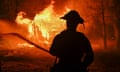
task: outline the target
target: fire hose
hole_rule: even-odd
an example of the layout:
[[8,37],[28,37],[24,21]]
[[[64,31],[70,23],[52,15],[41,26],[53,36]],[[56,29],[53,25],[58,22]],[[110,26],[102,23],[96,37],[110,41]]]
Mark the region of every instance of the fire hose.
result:
[[30,44],[31,44],[40,49],[48,53],[49,53],[49,51],[36,44],[28,39],[17,33],[3,33],[5,34],[0,34],[1,35],[12,35],[16,36]]

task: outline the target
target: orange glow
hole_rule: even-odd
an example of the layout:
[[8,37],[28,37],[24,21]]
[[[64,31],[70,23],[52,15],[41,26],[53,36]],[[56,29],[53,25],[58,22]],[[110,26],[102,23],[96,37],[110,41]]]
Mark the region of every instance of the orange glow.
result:
[[[42,11],[36,14],[33,20],[29,20],[31,19],[25,17],[26,13],[22,12],[22,11],[18,13],[18,16],[16,18],[16,23],[20,25],[26,26],[26,25],[28,26],[28,30],[29,34],[28,36],[29,38],[33,38],[34,36],[34,40],[39,43],[43,43],[41,45],[45,44],[48,47],[56,34],[57,34],[66,28],[65,25],[65,21],[60,19],[60,17],[59,19],[60,15],[55,14],[53,10],[53,5],[52,5],[54,3],[50,3],[52,4],[49,6]],[[66,12],[70,10],[68,9],[67,7]],[[41,36],[41,40],[40,38]]]

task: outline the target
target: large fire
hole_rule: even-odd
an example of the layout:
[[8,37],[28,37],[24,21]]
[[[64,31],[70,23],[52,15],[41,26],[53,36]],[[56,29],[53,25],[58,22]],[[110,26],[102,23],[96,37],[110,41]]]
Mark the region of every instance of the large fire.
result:
[[[60,15],[55,14],[53,10],[53,6],[52,4],[50,5],[42,11],[36,14],[33,20],[29,20],[31,19],[25,17],[26,15],[26,13],[22,11],[19,12],[16,18],[16,23],[20,25],[27,26],[28,26],[28,31],[29,33],[28,38],[31,38],[38,43],[45,46],[42,47],[49,47],[51,43],[51,42],[56,34],[57,34],[66,28],[65,23],[65,21],[60,19],[60,17],[59,19]],[[66,9],[66,13],[68,10],[69,9]]]

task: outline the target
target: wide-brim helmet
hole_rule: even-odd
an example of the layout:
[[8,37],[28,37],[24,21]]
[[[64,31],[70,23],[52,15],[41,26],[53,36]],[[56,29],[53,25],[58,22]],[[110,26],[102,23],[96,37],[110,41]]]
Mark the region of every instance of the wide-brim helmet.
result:
[[62,19],[74,21],[78,21],[78,23],[83,24],[84,22],[83,18],[81,18],[78,12],[74,10],[72,10],[70,11],[62,17],[59,17]]

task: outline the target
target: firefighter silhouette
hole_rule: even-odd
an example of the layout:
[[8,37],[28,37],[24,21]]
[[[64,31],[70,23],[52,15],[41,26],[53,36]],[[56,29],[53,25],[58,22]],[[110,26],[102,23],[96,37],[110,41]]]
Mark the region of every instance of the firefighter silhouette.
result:
[[83,18],[81,18],[78,12],[74,10],[72,10],[70,11],[62,17],[60,18],[66,20],[66,23],[67,29],[63,31],[55,37],[52,44],[50,48],[50,53],[54,56],[55,56],[60,59],[59,60],[57,64],[56,63],[54,67],[52,68],[55,70],[50,71],[52,72],[52,71],[57,72],[88,72],[88,70],[87,70],[91,63],[93,62],[94,58],[94,54],[89,40],[88,39],[83,33],[79,32],[76,31],[76,28],[78,24],[84,24],[84,22]]

